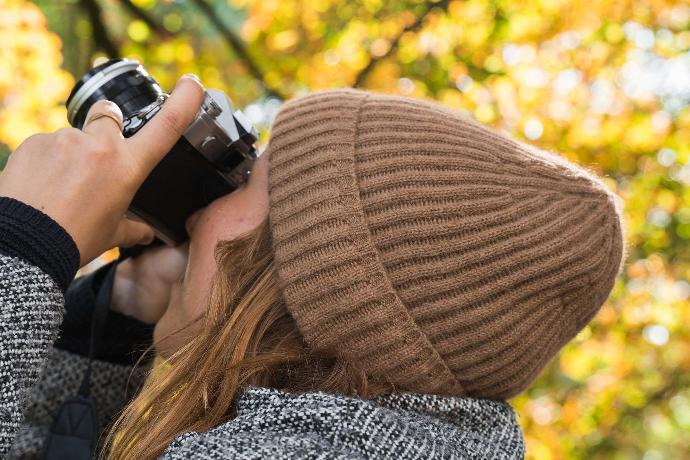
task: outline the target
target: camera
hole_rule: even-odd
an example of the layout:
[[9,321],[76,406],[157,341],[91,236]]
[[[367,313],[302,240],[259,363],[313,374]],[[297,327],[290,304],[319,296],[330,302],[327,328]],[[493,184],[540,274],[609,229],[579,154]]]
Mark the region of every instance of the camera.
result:
[[[176,245],[188,239],[184,224],[190,215],[214,200],[233,191],[247,180],[257,156],[255,145],[258,135],[250,120],[239,110],[234,110],[232,102],[221,90],[205,90],[205,98],[195,118],[178,141],[153,170],[136,193],[127,211],[150,225],[159,239],[170,245]],[[131,137],[159,112],[168,96],[137,61],[125,59],[112,59],[88,71],[73,88],[66,103],[69,123],[76,128],[82,129],[88,110],[97,100],[107,99],[118,105],[124,116],[124,137]]]

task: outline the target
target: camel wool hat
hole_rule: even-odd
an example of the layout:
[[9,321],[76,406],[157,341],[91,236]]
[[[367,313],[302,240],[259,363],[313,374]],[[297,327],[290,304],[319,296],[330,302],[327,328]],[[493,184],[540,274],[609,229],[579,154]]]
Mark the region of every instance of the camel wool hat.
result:
[[454,111],[420,100],[349,90],[331,90],[301,97],[284,104],[273,125],[269,147],[270,220],[277,270],[285,302],[309,346],[342,355],[361,367],[369,376],[391,382],[402,391],[508,399],[524,390],[555,354],[587,324],[607,298],[623,262],[624,240],[619,199],[593,174],[563,158],[503,136]]

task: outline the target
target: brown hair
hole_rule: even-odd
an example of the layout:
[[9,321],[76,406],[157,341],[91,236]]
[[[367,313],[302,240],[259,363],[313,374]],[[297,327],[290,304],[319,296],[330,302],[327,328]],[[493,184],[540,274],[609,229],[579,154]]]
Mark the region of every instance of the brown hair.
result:
[[150,380],[115,421],[106,440],[102,455],[112,459],[156,459],[177,435],[190,431],[205,431],[233,418],[235,402],[248,385],[276,388],[292,392],[316,390],[368,397],[390,390],[388,385],[371,381],[362,371],[334,353],[309,349],[283,301],[274,263],[270,228],[267,219],[254,231],[235,240],[222,242],[216,247],[217,273],[213,282],[208,308],[201,320],[201,330],[194,339],[170,358],[171,368],[161,376]]

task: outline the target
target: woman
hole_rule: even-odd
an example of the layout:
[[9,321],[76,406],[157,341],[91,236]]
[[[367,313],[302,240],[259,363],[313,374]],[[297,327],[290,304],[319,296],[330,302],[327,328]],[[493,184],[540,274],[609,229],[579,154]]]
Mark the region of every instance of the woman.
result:
[[[114,420],[102,453],[115,458],[522,458],[525,445],[511,408],[503,400],[524,390],[559,349],[585,326],[608,296],[623,259],[623,232],[617,199],[596,176],[560,158],[503,137],[442,107],[410,99],[343,90],[317,93],[286,103],[275,121],[269,146],[257,163],[248,184],[189,218],[190,248],[158,249],[121,263],[115,275],[108,345],[93,366],[94,392],[104,423]],[[152,237],[145,227],[119,220],[138,185],[168,147],[152,140],[178,138],[201,101],[198,83],[184,79],[149,128],[128,141],[118,136],[119,114],[106,102],[93,107],[76,150],[97,150],[97,161],[84,154],[63,163],[30,144],[17,149],[0,181],[0,201],[0,217],[20,236],[35,230],[33,240],[0,236],[0,295],[4,378],[1,389],[6,409],[0,446],[15,456],[40,451],[49,413],[79,385],[85,322],[102,274],[74,281],[67,294],[67,314],[60,339],[50,348],[61,319],[61,291],[76,269],[78,253],[85,263],[111,244],[139,243]],[[130,402],[121,396],[131,352],[145,347],[149,331],[143,323],[155,323],[153,342],[158,353],[168,359],[169,367],[155,374]],[[19,153],[57,164],[56,170],[35,175]],[[47,138],[41,147],[67,157],[67,141]],[[74,161],[87,165],[86,178],[72,178]],[[41,257],[26,248],[43,245]],[[21,207],[23,223],[11,216]],[[97,198],[87,206],[82,193]],[[17,432],[22,410],[26,426]],[[64,196],[54,185],[67,183]],[[125,186],[109,176],[120,173]],[[33,340],[18,337],[28,329]]]

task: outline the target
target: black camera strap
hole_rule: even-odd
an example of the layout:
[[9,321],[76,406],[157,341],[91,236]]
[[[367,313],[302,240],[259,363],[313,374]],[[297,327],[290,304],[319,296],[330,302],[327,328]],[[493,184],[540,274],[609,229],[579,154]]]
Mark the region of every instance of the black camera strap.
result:
[[121,249],[119,258],[107,271],[96,296],[91,325],[89,348],[88,364],[81,382],[77,395],[67,399],[57,411],[44,447],[43,460],[89,460],[95,457],[101,430],[98,421],[96,404],[91,392],[91,377],[93,361],[99,350],[99,339],[104,333],[110,308],[113,288],[114,278],[118,264],[125,259],[139,254],[144,248],[139,247],[128,250]]

